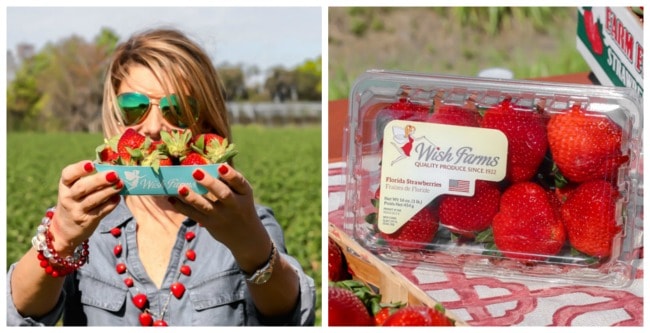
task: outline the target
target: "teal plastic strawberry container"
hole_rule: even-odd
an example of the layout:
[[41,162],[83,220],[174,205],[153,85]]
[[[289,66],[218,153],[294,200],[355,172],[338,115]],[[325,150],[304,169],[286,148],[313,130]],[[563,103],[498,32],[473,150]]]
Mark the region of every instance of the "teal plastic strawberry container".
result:
[[124,184],[120,194],[125,195],[157,195],[178,196],[178,188],[182,185],[188,186],[191,190],[199,194],[204,194],[208,192],[203,186],[197,183],[192,174],[195,170],[200,169],[205,173],[217,178],[219,177],[217,170],[220,164],[185,166],[163,166],[158,168],[158,170],[148,166],[125,166],[95,163],[95,167],[98,172],[109,171],[115,171]]
[[430,266],[435,269],[471,271],[480,274],[538,280],[623,287],[633,280],[636,260],[641,252],[643,230],[642,101],[636,92],[628,88],[437,75],[423,73],[371,70],[358,77],[350,92],[348,121],[344,141],[345,178],[344,229],[361,244],[383,259]]

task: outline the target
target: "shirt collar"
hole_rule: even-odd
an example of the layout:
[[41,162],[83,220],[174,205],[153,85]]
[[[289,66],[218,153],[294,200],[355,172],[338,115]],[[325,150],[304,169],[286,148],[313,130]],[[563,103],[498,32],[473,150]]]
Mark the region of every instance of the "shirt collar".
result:
[[120,202],[116,208],[103,219],[98,228],[100,233],[110,232],[111,229],[118,227],[124,224],[133,218],[133,216],[122,198]]

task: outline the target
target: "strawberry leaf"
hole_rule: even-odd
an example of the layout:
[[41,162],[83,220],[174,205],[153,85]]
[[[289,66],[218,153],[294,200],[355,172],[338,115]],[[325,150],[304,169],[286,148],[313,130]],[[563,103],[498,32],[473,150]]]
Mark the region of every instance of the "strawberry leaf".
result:
[[494,240],[492,228],[489,228],[476,234],[475,241],[479,243],[494,243]]
[[554,175],[555,185],[556,188],[561,188],[568,184],[568,180],[563,176],[561,172],[557,166],[557,164],[553,163],[552,170],[552,174]]
[[365,221],[370,224],[374,224],[373,225],[377,223],[377,214],[378,213],[374,212],[369,214],[365,217]]

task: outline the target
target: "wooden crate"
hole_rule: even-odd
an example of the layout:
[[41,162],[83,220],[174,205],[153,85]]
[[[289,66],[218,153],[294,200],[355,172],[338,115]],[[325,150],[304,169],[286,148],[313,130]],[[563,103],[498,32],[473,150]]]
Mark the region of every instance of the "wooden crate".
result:
[[[416,305],[422,304],[433,308],[439,303],[432,298],[416,285],[392,267],[363,247],[350,236],[333,224],[329,224],[328,234],[340,247],[344,255],[350,269],[354,274],[353,278],[364,283],[382,295],[381,301],[386,303],[390,302],[399,301],[409,304]],[[456,326],[468,326],[465,322],[456,317],[453,313],[446,311],[446,316],[454,320]]]

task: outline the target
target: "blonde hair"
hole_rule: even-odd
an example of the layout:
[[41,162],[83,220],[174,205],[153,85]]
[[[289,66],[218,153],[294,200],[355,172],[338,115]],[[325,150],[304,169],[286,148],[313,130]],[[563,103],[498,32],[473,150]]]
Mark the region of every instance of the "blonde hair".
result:
[[[102,115],[104,136],[108,138],[121,133],[120,124],[120,117],[117,104],[116,93],[122,81],[127,77],[130,66],[135,65],[142,65],[152,71],[159,81],[165,84],[166,95],[171,91],[183,91],[196,100],[196,106],[199,112],[198,121],[190,123],[188,127],[196,134],[209,132],[218,134],[232,142],[222,83],[220,78],[205,51],[180,31],[172,29],[156,29],[142,32],[134,35],[125,42],[118,45],[111,59],[105,77]],[[193,119],[187,99],[184,94],[180,94],[182,110],[186,119]]]

